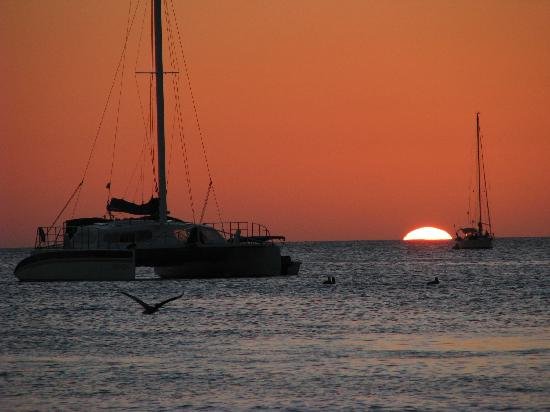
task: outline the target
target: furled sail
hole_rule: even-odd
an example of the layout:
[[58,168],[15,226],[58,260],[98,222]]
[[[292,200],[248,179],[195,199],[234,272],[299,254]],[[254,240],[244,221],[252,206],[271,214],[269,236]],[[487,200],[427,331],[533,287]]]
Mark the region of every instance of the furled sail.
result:
[[121,212],[130,214],[135,215],[140,215],[159,216],[159,199],[153,197],[146,203],[138,204],[121,199],[117,198],[113,198],[108,202],[107,207],[107,211],[112,212]]

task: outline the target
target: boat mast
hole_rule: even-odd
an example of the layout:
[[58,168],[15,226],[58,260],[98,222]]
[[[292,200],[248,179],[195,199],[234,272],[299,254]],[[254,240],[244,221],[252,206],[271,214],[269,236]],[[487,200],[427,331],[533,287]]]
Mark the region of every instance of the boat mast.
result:
[[165,138],[164,115],[163,61],[162,52],[162,9],[161,11],[162,0],[153,0],[154,38],[155,71],[156,79],[156,98],[157,120],[158,167],[159,191],[159,222],[166,222],[167,216],[167,202],[166,197],[167,193],[166,186],[165,161]]
[[479,116],[479,112],[476,112],[476,125],[477,147],[477,161],[478,183],[478,202],[479,214],[478,227],[479,233],[482,233],[482,214],[481,191],[481,174],[480,151],[480,135]]

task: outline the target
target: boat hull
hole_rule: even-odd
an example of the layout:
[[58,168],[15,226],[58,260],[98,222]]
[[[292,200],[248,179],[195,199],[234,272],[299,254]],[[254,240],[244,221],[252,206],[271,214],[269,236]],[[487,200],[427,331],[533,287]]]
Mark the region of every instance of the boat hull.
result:
[[210,278],[278,276],[282,275],[282,266],[280,248],[275,245],[246,245],[211,246],[202,246],[182,248],[173,250],[168,254],[166,260],[156,259],[155,272],[160,278]]
[[126,281],[135,279],[135,261],[133,251],[127,250],[51,250],[47,251],[41,251],[30,256],[20,262],[15,269],[14,274],[20,281]]
[[477,238],[473,238],[457,239],[455,241],[454,249],[490,249],[493,247],[492,242],[492,238],[486,237],[481,237]]
[[299,261],[293,261],[290,256],[281,256],[281,275],[286,276],[294,276],[298,275],[300,267],[301,267],[301,262]]

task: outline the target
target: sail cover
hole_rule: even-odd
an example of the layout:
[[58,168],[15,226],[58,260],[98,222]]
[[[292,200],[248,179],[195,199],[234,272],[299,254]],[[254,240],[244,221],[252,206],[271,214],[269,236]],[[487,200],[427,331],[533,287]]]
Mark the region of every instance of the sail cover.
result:
[[159,212],[159,199],[153,197],[146,203],[138,204],[121,199],[117,198],[113,198],[108,202],[107,207],[108,212],[121,212],[130,214],[135,215],[141,215],[158,216]]

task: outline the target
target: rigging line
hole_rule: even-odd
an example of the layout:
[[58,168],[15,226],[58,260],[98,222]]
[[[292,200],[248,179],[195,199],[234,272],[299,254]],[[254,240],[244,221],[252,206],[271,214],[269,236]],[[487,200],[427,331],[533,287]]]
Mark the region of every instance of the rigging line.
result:
[[[137,11],[137,7],[129,23],[124,40],[122,53],[119,59],[113,80],[110,88],[108,94],[107,101],[105,105],[100,119],[100,123],[97,130],[96,135],[93,142],[90,154],[87,161],[82,180],[84,180],[90,165],[93,154],[102,126],[103,122],[110,100],[116,81],[120,67],[126,52],[129,35],[133,26],[133,25]],[[131,10],[131,1],[130,3],[130,12]]]
[[[148,133],[148,124],[147,120],[145,116],[145,111],[143,105],[143,100],[141,96],[137,73],[133,73],[134,75],[140,110],[140,112],[143,122],[146,137]],[[137,70],[138,60],[140,55],[142,39],[144,28],[145,17],[147,13],[147,5],[144,8],[144,13],[142,19],[142,24],[139,38],[137,55],[134,70],[134,72],[138,71]]]
[[140,32],[136,57],[134,68],[135,72],[139,71],[137,69],[139,58],[141,54],[141,47],[144,29],[145,19],[147,12],[147,6],[145,6],[144,9],[143,15],[141,21]]
[[[137,197],[139,189],[139,184],[141,180],[140,181],[141,169],[140,172],[140,176],[139,174],[136,180],[136,184],[134,187],[133,193],[131,197],[130,198],[132,202],[137,202]],[[126,195],[123,198],[127,199]]]
[[154,143],[152,142],[153,138],[154,123],[153,114],[153,77],[152,74],[149,78],[149,113],[148,126],[149,130],[148,135],[149,152],[151,164],[152,176],[152,181],[151,194],[158,193],[158,186],[156,174],[155,149]]
[[[145,133],[144,133],[141,152],[138,158],[138,160],[135,166],[134,171],[136,170],[139,163],[141,163],[142,168],[145,161],[145,155],[146,149],[151,158],[151,162],[154,164],[154,154],[151,148],[151,144],[150,140],[148,120],[146,119],[145,112],[142,101],[141,93],[139,90],[139,86],[137,82],[137,76],[135,76],[139,102],[142,119]],[[125,191],[125,196],[130,185],[129,183]],[[153,167],[153,175],[154,173],[154,166]],[[154,180],[154,174],[153,177]]]
[[137,198],[138,191],[141,187],[143,192],[143,168],[145,157],[145,142],[143,142],[140,157],[138,158],[132,173],[131,179],[127,187],[123,198],[126,198],[126,195],[131,186],[131,182],[139,165],[139,173],[136,179],[136,182],[131,200],[135,202]]
[[470,216],[472,216],[472,200],[471,202],[472,197],[472,193],[469,189],[468,194],[468,212],[466,213],[468,216],[468,224],[471,223]]
[[141,190],[141,203],[144,203],[144,192],[145,188],[144,179],[144,169],[142,166],[141,171],[141,176],[140,174],[141,179],[140,182]]
[[166,185],[168,189],[172,167],[172,160],[174,141],[174,133],[176,121],[176,112],[174,111],[172,123],[172,128],[170,136],[169,158],[168,159],[168,167],[166,179]]
[[[181,138],[181,132],[182,128],[178,116],[182,117],[181,116],[181,111],[177,108],[181,108],[179,104],[179,88],[173,76],[171,80],[174,94],[175,102],[175,107],[172,124],[171,142],[170,149],[169,161],[168,170],[168,176],[170,176],[171,172],[172,157],[173,153],[174,135],[176,127],[176,119],[180,126],[179,130],[180,140]],[[166,7],[164,7],[164,13],[166,22],[167,22],[166,26],[168,37],[168,48],[170,60],[172,67],[177,67],[177,56],[174,60],[174,51],[172,31],[170,17],[168,11]],[[192,207],[193,210],[193,204]]]
[[[152,155],[151,158],[152,164],[153,184],[152,191],[159,196],[159,180],[157,167],[158,163],[157,159],[159,155],[156,145],[154,135],[156,128],[155,123],[158,119],[156,118],[154,113],[155,107],[153,93],[156,95],[155,74],[151,72],[150,79],[150,128],[151,150]],[[155,68],[155,55],[154,14],[154,9],[153,4],[151,4],[150,11],[150,39],[151,45],[150,50],[151,56],[151,67]]]
[[57,222],[59,218],[63,213],[77,192],[78,191],[80,191],[80,189],[82,186],[84,182],[82,180],[72,193],[67,201],[61,210],[56,217],[51,225],[53,228]]
[[204,217],[206,210],[209,198],[210,193],[212,186],[212,181],[210,180],[208,187],[207,192],[201,213],[199,223],[202,223],[204,219]]
[[[137,81],[137,76],[135,76],[137,93],[140,107],[141,116],[143,121],[144,131],[145,131],[143,140],[145,145],[147,146],[149,154],[152,156],[151,147],[150,149],[151,144],[150,139],[151,141],[150,132],[149,120],[146,118],[145,111],[143,104],[143,100],[141,96],[141,92],[139,90],[139,85]],[[154,159],[152,159],[152,162],[154,162]]]
[[[144,136],[142,150],[138,162],[143,162],[141,165],[141,172],[143,176],[143,164],[145,161],[145,148],[147,147],[152,166],[152,185],[151,192],[154,192],[156,175],[155,177],[156,170],[155,169],[154,151],[152,141],[152,104],[152,75],[149,75],[149,106],[148,119],[144,108],[143,99],[138,80],[137,73],[134,73],[134,77],[135,81],[139,104],[141,117],[143,122],[144,132]],[[139,57],[141,53],[141,47],[145,22],[145,18],[147,15],[148,7],[145,5],[142,20],[142,24],[138,46],[138,51],[135,64],[134,71],[137,72],[137,68]],[[144,179],[142,175],[140,181],[135,184],[144,184]],[[134,194],[134,198],[136,197],[138,186],[136,186],[136,190]],[[142,199],[143,197],[143,186],[142,188]],[[126,193],[128,191],[129,185],[125,192]],[[136,167],[134,170],[137,170],[137,162]]]
[[480,160],[481,152],[481,147],[479,146],[481,141],[481,128],[478,129],[479,137],[479,143],[476,137],[476,145],[474,149],[474,154],[475,170],[476,175],[474,177],[474,187],[473,194],[474,198],[473,201],[475,205],[475,214],[476,212],[475,222],[477,223],[482,221],[482,211],[483,206],[481,202],[482,189],[481,184],[481,174],[482,172]]
[[[76,208],[79,202],[79,199],[82,187],[83,182],[82,180],[80,186],[79,184],[76,190],[78,190],[76,200],[73,205],[73,207],[71,213],[71,218],[74,218],[76,212]],[[59,217],[57,217],[55,221],[56,222]],[[64,209],[63,208],[61,213],[62,213]]]
[[[118,135],[120,112],[121,103],[123,92],[123,87],[125,70],[126,62],[126,47],[123,51],[123,57],[121,74],[120,79],[120,84],[116,116],[114,135],[113,144],[112,159],[108,182],[106,186],[108,190],[106,204],[108,204],[110,199],[112,198],[111,194],[112,184],[112,179],[115,161],[116,151],[116,147]],[[127,37],[130,33],[130,26],[129,26],[131,14],[131,7],[132,2],[130,0],[130,5],[128,13]],[[136,10],[134,13],[134,17],[137,13],[137,10],[139,6],[139,0],[136,4]]]
[[120,84],[119,97],[117,107],[115,127],[114,136],[112,158],[111,167],[109,176],[109,180],[107,185],[108,189],[108,197],[107,202],[111,197],[111,193],[112,179],[115,161],[116,150],[116,146],[118,134],[119,125],[120,109],[123,91],[123,84],[125,69],[125,64],[126,59],[124,59],[121,72]]
[[182,153],[184,160],[184,167],[185,171],[188,190],[188,194],[190,205],[194,223],[196,219],[196,215],[192,190],[192,184],[190,174],[190,168],[189,159],[186,140],[185,135],[183,131],[183,120],[181,112],[181,105],[179,99],[179,89],[173,85],[176,89],[177,96],[178,96],[176,105],[177,105],[176,109],[178,113],[178,123],[179,129],[180,145]]
[[150,80],[150,89],[149,112],[149,135],[150,155],[152,174],[152,193],[158,193],[158,183],[155,158],[156,158],[155,146],[153,142],[153,131],[155,126],[154,122],[153,111],[153,98],[152,96],[153,80],[151,75]]
[[[190,72],[187,64],[187,60],[185,56],[184,50],[178,23],[176,16],[175,8],[173,0],[169,0],[172,8],[172,13],[174,16],[176,30],[179,44],[183,60],[184,67],[189,91],[192,103],[194,115],[201,142],[201,145],[206,166],[210,181],[213,181],[211,171],[208,160],[207,154],[206,147],[202,130],[199,119],[196,101],[194,95],[190,76]],[[215,190],[213,183],[212,188],[214,196],[218,214],[220,221],[222,220],[221,213]]]
[[[172,158],[173,150],[174,138],[176,119],[176,111],[174,111],[171,126],[170,137],[170,141],[168,161],[168,166],[166,174],[166,185],[168,190],[170,177],[172,169]],[[169,48],[170,60],[172,63],[172,56],[171,41],[170,37],[169,28],[167,28],[168,36],[168,42]],[[165,16],[165,20],[168,22],[166,11],[166,7],[163,7],[163,11]]]
[[183,131],[183,121],[181,111],[181,106],[179,101],[179,92],[177,86],[172,85],[175,89],[175,95],[178,96],[176,99],[176,111],[178,114],[177,120],[179,129],[180,147],[184,162],[184,166],[188,190],[188,194],[190,205],[191,210],[193,218],[194,223],[196,219],[196,215],[192,190],[192,186],[190,174],[190,169],[187,145],[184,132]]
[[135,175],[138,167],[142,162],[142,159],[144,156],[146,142],[144,141],[143,140],[141,149],[137,160],[135,163],[134,167],[130,176],[130,178],[126,187],[123,194],[123,198],[125,198],[127,194]]
[[142,199],[142,204],[143,202],[143,183],[142,185],[143,179],[143,165],[140,169],[140,170],[139,174],[136,179],[136,184],[131,198],[133,202],[137,202],[138,196],[138,192],[141,186],[142,195],[141,197]]
[[474,213],[472,213],[472,201],[475,196],[475,171],[477,167],[476,156],[476,150],[477,144],[475,140],[471,138],[470,142],[469,147],[470,148],[469,155],[470,166],[468,168],[469,172],[468,187],[468,223],[474,225],[476,221],[470,218],[476,214],[476,209],[473,210]]
[[[187,62],[183,49],[179,27],[176,17],[175,20],[175,25],[181,52],[189,91],[192,102],[196,124],[198,129],[204,156],[208,173],[210,174],[210,169],[207,156],[206,155],[206,148],[204,142],[203,135],[198,116],[198,112],[196,102],[193,91],[188,67]],[[176,16],[174,5],[172,0],[171,0],[172,12],[175,17]]]
[[488,194],[487,185],[486,172],[484,156],[483,143],[483,136],[480,136],[481,152],[482,167],[483,175],[484,187],[486,199],[486,204],[488,220],[489,230],[492,231],[491,219],[489,205]]
[[214,195],[214,198],[218,214],[219,221],[220,221],[224,220],[222,218],[221,211],[216,193],[214,185],[212,183],[212,191]]
[[[150,159],[152,164],[152,193],[156,184],[154,151],[152,141],[152,132],[153,128],[152,121],[152,74],[149,75],[149,108],[148,119],[146,118],[142,95],[140,90],[137,73],[134,73],[141,115],[143,122],[145,132],[144,139],[149,150]],[[138,51],[135,64],[135,72],[137,72],[137,68],[139,57],[141,54],[141,47],[146,15],[149,8],[145,5],[142,20],[142,24],[138,46]],[[154,56],[152,44],[153,44],[153,28],[152,17],[151,18],[150,38],[151,46],[150,48],[151,52],[151,64],[153,64]],[[150,10],[152,16],[152,9]]]
[[[86,177],[93,155],[98,138],[100,134],[105,116],[116,81],[121,62],[125,53],[127,46],[129,35],[131,31],[137,10],[137,6],[131,21],[130,18],[132,6],[132,2],[130,0],[129,12],[129,16],[127,24],[127,29],[123,45],[123,50],[119,59],[115,72],[101,116],[100,121],[92,145],[84,170],[81,181],[76,188],[68,201],[54,220],[54,225],[65,210],[70,202],[76,194],[76,200],[73,206],[72,214],[74,217],[77,205],[78,205],[82,187]],[[139,0],[137,4],[139,5]]]
[[[139,184],[135,186],[137,189],[141,188],[141,200],[143,204],[144,202],[145,182],[144,174],[145,172],[145,151],[144,151],[141,165],[140,170],[140,177]],[[150,197],[151,199],[152,197],[152,193]]]
[[[123,86],[125,70],[126,62],[126,48],[123,52],[123,60],[120,81],[120,85],[116,115],[116,120],[115,125],[113,146],[112,159],[109,177],[109,180],[107,184],[108,191],[108,195],[107,202],[111,199],[112,179],[115,161],[116,151],[116,147],[118,135],[121,102],[123,93]],[[130,5],[128,17],[127,36],[129,36],[130,25],[129,27],[131,12],[131,1]],[[136,10],[134,13],[135,16],[139,7],[139,0],[136,4]]]
[[[183,119],[180,95],[179,86],[179,77],[176,79],[172,76],[172,86],[174,91],[175,103],[175,112],[178,116],[179,135],[180,139],[182,153],[184,160],[184,164],[188,189],[188,193],[193,220],[194,223],[196,220],[196,216],[192,191],[189,162],[187,152],[187,145],[185,139],[185,134],[183,131]],[[173,67],[179,67],[177,56],[174,45],[172,27],[170,17],[165,7],[165,15],[167,23],[167,28],[170,60]]]
[[[146,18],[148,9],[146,1],[143,10],[143,14],[141,20],[140,31],[136,56],[134,67],[134,76],[138,98],[140,113],[143,122],[144,130],[144,136],[141,150],[133,170],[128,184],[124,192],[124,197],[126,197],[136,171],[139,165],[141,165],[139,178],[136,182],[136,187],[132,199],[137,199],[137,192],[141,183],[142,195],[142,202],[143,204],[144,190],[143,184],[144,186],[143,166],[145,159],[145,149],[151,147],[151,137],[149,131],[148,121],[146,118],[143,102],[137,75],[137,68],[141,54],[141,49]],[[154,165],[154,153],[152,149],[148,150],[151,157],[151,161]],[[138,0],[138,4],[135,8],[137,13],[141,0]],[[149,87],[151,90],[151,75]],[[153,180],[155,170],[153,166]],[[151,32],[151,45],[152,43],[152,29]],[[153,55],[152,46],[151,48],[151,55]]]
[[[152,177],[153,175],[151,191],[151,198],[155,193],[159,196],[159,184],[157,176],[155,157],[155,145],[153,141],[153,135],[155,127],[155,119],[153,115],[153,90],[154,74],[151,72],[149,87],[149,123],[150,131],[149,130],[151,154]],[[155,67],[155,53],[154,46],[155,42],[154,35],[154,9],[151,5],[150,10],[150,49],[151,67]]]

